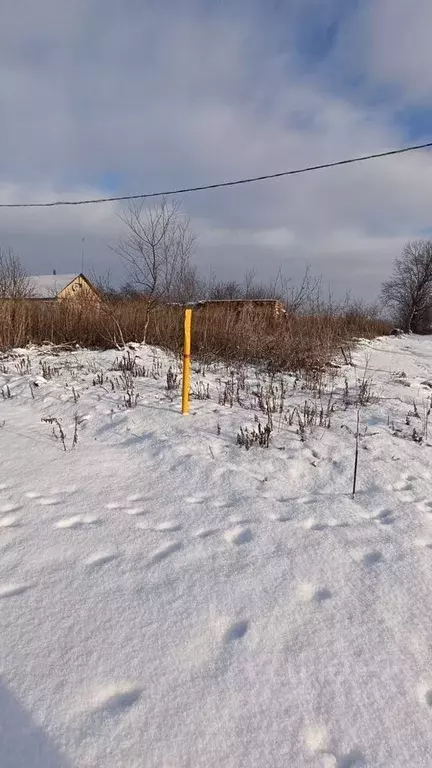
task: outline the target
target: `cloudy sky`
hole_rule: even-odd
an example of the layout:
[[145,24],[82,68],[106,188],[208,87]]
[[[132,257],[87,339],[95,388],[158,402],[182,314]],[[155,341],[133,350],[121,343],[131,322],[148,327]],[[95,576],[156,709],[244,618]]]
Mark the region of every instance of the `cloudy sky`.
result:
[[[432,96],[432,0],[104,0],[0,0],[0,203],[137,193],[258,175],[431,140]],[[252,267],[261,279],[272,279],[279,268],[296,280],[307,262],[337,293],[350,289],[357,295],[374,297],[405,239],[428,235],[431,227],[432,152],[419,152],[405,156],[230,189],[190,194],[182,200],[199,238],[195,259],[202,273],[239,278]],[[115,280],[121,280],[121,269],[109,247],[120,235],[119,207],[113,204],[72,208],[0,210],[0,245],[14,247],[31,274],[80,271],[82,243],[87,267],[101,274],[110,268]]]

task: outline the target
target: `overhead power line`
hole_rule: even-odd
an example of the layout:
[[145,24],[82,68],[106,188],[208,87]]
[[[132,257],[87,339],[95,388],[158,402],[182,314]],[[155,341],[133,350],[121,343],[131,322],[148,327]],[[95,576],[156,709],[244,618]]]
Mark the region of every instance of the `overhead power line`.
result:
[[63,200],[47,202],[13,203],[0,203],[0,208],[45,208],[63,206],[72,206],[134,200],[158,197],[163,197],[215,189],[249,184],[261,181],[303,174],[311,172],[383,158],[402,154],[432,147],[432,142],[361,156],[310,166],[279,172],[252,177],[192,187],[187,187],[173,190],[152,192],[137,194],[90,199],[72,200]]

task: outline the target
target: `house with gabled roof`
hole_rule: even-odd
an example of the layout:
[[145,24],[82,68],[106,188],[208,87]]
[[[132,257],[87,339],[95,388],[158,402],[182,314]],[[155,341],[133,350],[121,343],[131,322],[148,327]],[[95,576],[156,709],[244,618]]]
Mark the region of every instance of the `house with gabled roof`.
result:
[[50,275],[29,276],[29,290],[30,294],[29,298],[39,300],[86,300],[90,300],[99,302],[101,299],[99,292],[87,277],[83,273],[78,274],[58,275],[55,272]]

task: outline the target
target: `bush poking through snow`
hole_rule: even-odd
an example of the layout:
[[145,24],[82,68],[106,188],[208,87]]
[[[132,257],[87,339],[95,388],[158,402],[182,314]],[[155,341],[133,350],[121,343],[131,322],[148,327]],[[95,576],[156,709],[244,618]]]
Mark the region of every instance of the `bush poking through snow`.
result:
[[129,349],[126,354],[120,359],[116,357],[112,370],[116,371],[120,371],[124,374],[128,373],[135,378],[140,377],[144,377],[148,375],[144,365],[137,364],[137,356],[131,354]]
[[67,449],[66,444],[66,436],[62,428],[61,422],[55,417],[46,417],[41,419],[42,422],[52,425],[52,432],[53,436],[57,441],[59,438],[62,443],[64,451],[68,450]]
[[31,374],[31,362],[29,356],[25,357],[23,357],[19,359],[18,363],[14,364],[17,371],[20,375],[26,375]]
[[211,399],[210,392],[210,387],[209,383],[206,384],[200,380],[193,389],[190,396],[198,400],[202,400]]
[[[42,422],[52,425],[52,434],[54,438],[62,443],[63,449],[66,453],[67,449],[66,441],[67,437],[62,427],[61,421],[55,417],[46,417],[41,419]],[[74,420],[74,428],[71,446],[70,445],[70,450],[74,449],[78,442],[78,428],[80,423],[80,417],[75,413]]]
[[128,410],[136,407],[138,402],[139,397],[139,393],[135,392],[134,382],[130,374],[125,374],[119,378],[122,383],[125,390],[124,401],[125,406]]
[[60,367],[53,367],[45,361],[41,360],[39,364],[41,369],[41,374],[45,380],[51,380],[52,378],[60,376]]
[[166,377],[166,387],[168,391],[172,391],[178,389],[180,385],[179,378],[177,373],[173,371],[172,366],[169,366]]
[[257,421],[257,426],[249,430],[246,426],[243,430],[241,426],[237,436],[236,444],[240,446],[244,446],[247,452],[254,444],[264,448],[269,448],[271,436],[273,429],[273,425],[270,419],[267,424],[263,428],[259,421]]

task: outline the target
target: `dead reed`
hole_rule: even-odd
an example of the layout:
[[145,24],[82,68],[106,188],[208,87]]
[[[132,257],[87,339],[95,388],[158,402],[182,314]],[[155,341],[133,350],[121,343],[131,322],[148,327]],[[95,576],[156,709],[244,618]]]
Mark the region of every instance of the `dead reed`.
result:
[[[321,370],[344,349],[346,355],[356,338],[370,338],[387,333],[389,329],[385,323],[354,313],[291,314],[276,320],[255,311],[241,313],[228,311],[211,312],[199,308],[193,316],[192,351],[194,358],[207,365],[216,361],[264,366],[270,371],[306,371]],[[146,313],[146,302],[142,300],[122,300],[106,301],[98,307],[86,303],[1,300],[0,305],[0,349],[22,348],[30,344],[39,345],[48,342],[55,345],[74,344],[84,347],[96,349],[117,347],[122,350],[129,342],[142,342]],[[159,305],[151,313],[146,342],[180,356],[182,347],[183,311],[181,306]]]

